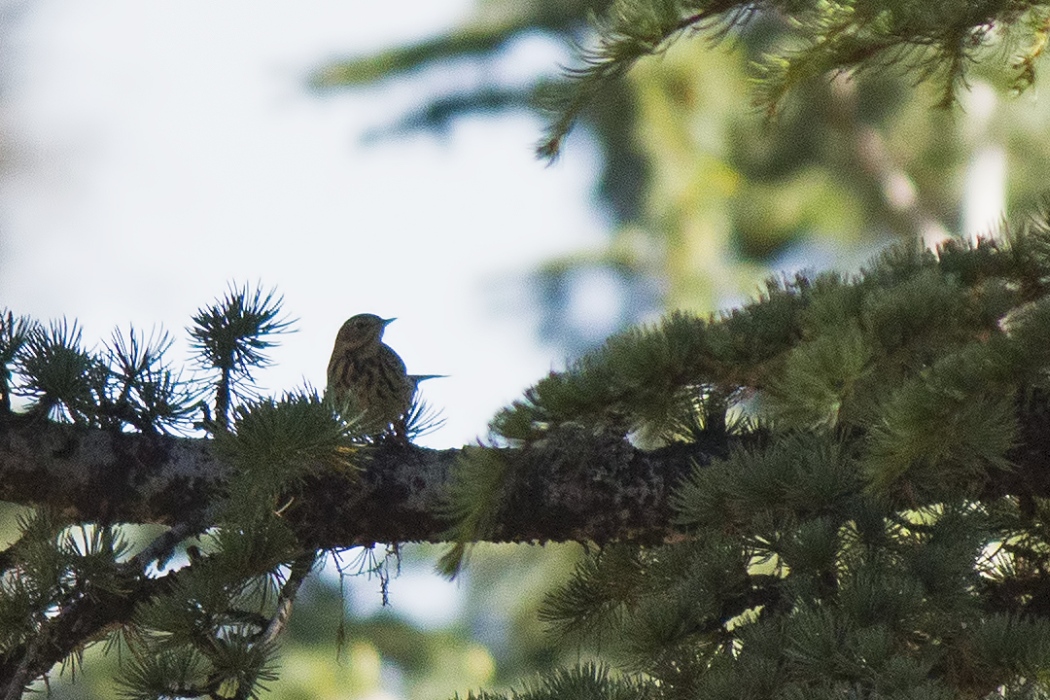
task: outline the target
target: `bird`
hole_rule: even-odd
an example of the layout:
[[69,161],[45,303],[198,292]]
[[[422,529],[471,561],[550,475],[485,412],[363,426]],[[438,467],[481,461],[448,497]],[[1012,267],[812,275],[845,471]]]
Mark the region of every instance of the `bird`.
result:
[[385,329],[395,318],[385,319],[370,313],[362,313],[349,318],[339,330],[328,366],[326,395],[334,402],[338,410],[346,416],[360,415],[365,432],[373,435],[392,432],[396,436],[405,437],[407,419],[419,382],[442,375],[409,375],[400,356],[381,340]]

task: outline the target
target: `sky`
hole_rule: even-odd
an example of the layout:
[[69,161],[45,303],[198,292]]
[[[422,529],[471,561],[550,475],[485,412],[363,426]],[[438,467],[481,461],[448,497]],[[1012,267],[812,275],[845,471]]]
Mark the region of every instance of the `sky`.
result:
[[[592,204],[594,152],[579,138],[553,168],[535,160],[531,151],[543,125],[526,115],[460,120],[446,136],[420,135],[365,144],[363,135],[393,122],[426,94],[480,79],[469,67],[451,67],[367,90],[322,95],[307,89],[307,75],[330,59],[356,55],[441,32],[469,14],[474,3],[464,0],[416,0],[389,5],[359,0],[270,1],[138,0],[7,0],[0,74],[0,127],[5,139],[0,184],[0,306],[44,320],[66,316],[80,320],[88,345],[108,338],[114,328],[165,329],[175,335],[180,360],[189,316],[224,293],[230,283],[259,283],[284,295],[286,314],[298,319],[296,334],[284,337],[273,355],[275,366],[259,376],[264,390],[275,394],[307,384],[322,386],[335,332],[346,318],[362,311],[397,318],[384,338],[405,360],[410,373],[450,375],[425,385],[425,401],[442,412],[444,427],[418,441],[430,447],[457,447],[483,437],[492,414],[565,359],[556,348],[538,343],[538,313],[525,280],[543,261],[599,244],[606,224]],[[503,81],[521,80],[537,71],[553,72],[567,59],[552,45],[538,38],[514,45],[498,73]],[[563,310],[578,317],[588,303],[586,292]]]

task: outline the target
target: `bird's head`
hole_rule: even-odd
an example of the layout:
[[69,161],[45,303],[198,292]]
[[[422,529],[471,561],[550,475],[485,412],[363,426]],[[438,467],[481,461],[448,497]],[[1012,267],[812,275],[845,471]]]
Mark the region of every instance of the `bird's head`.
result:
[[340,329],[337,336],[337,345],[351,351],[380,343],[385,326],[396,319],[384,319],[374,314],[365,313],[356,315],[347,320]]

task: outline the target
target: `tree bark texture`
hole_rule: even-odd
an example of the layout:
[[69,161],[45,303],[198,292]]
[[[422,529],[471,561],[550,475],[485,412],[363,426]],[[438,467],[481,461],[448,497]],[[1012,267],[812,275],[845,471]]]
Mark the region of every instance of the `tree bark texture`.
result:
[[[641,542],[661,542],[674,535],[668,496],[695,464],[703,465],[758,437],[713,436],[704,441],[648,451],[638,449],[621,436],[567,424],[551,431],[540,441],[500,452],[511,464],[512,483],[504,485],[505,498],[488,540],[497,542],[608,541],[630,539]],[[47,505],[80,522],[185,524],[197,520],[220,504],[231,468],[214,456],[210,440],[110,432],[45,422],[0,424],[0,500],[29,505]],[[383,441],[358,452],[359,474],[323,472],[306,480],[283,514],[304,543],[319,548],[339,548],[380,543],[445,541],[450,525],[444,499],[461,449],[437,450]],[[1008,456],[1014,467],[989,474],[981,497],[1015,496],[1023,503],[1036,498],[1050,498],[1050,401],[1041,392],[1019,402],[1019,440]]]
[[[214,456],[210,440],[121,433],[43,422],[0,425],[0,501],[55,507],[74,521],[108,523],[157,523],[172,525],[197,520],[220,503],[231,468]],[[535,542],[585,540],[602,542],[629,537],[658,542],[671,532],[667,494],[688,472],[693,461],[704,463],[729,449],[728,439],[649,452],[639,450],[619,436],[591,432],[577,426],[557,429],[537,444],[501,451],[504,457],[514,461],[508,498],[491,539],[502,542]],[[435,450],[385,441],[359,451],[360,475],[326,472],[311,477],[290,498],[290,506],[282,513],[305,543],[321,548],[340,548],[384,542],[439,542],[452,524],[444,513],[444,498],[460,449]]]

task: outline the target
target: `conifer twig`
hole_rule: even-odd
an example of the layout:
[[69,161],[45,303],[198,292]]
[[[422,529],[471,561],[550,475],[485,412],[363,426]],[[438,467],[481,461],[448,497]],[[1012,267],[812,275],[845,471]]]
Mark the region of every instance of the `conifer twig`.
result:
[[295,597],[304,580],[311,570],[317,558],[316,552],[310,552],[301,556],[293,562],[287,579],[282,587],[280,594],[276,611],[260,638],[259,643],[265,645],[272,644],[286,627],[291,614]]

